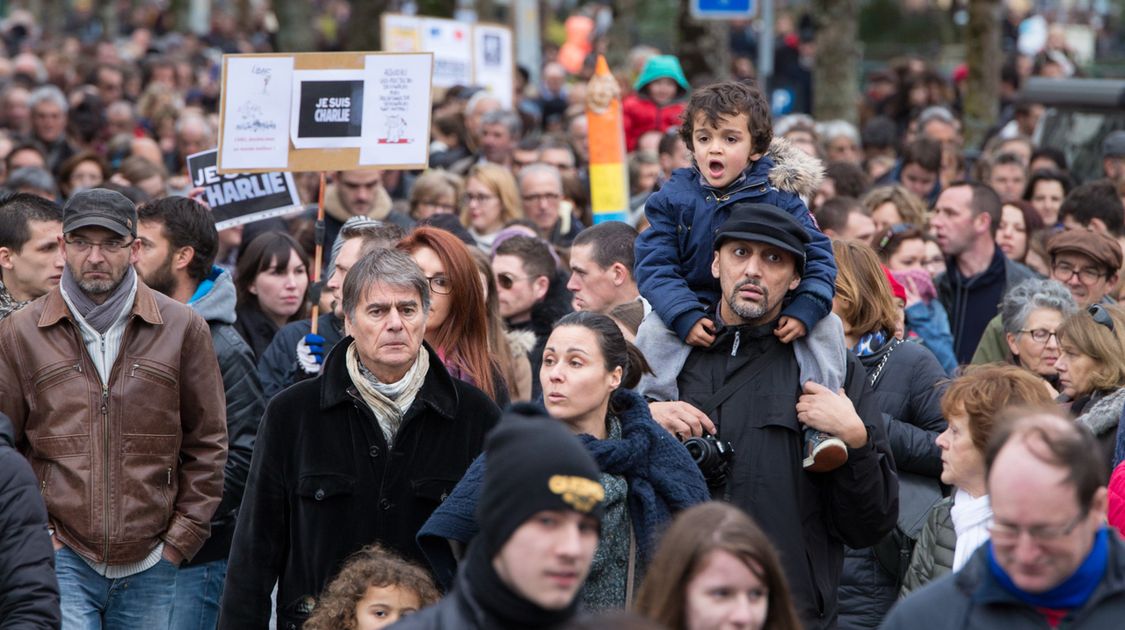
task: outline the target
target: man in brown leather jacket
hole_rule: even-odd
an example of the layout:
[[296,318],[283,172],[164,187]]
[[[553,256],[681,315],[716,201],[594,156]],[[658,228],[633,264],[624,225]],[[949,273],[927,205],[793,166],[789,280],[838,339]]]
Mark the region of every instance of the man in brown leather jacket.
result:
[[223,387],[207,323],[191,309],[144,286],[133,270],[141,244],[136,238],[137,208],[118,192],[96,189],[77,193],[65,206],[61,247],[67,264],[60,284],[41,299],[0,322],[0,411],[12,417],[17,445],[34,468],[48,510],[62,600],[63,628],[168,628],[178,563],[193,556],[209,536],[209,521],[221,497],[227,443]]

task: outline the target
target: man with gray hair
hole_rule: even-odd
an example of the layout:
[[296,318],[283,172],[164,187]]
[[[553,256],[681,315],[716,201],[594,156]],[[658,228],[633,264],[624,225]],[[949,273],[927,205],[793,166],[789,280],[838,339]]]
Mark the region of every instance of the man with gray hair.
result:
[[31,116],[32,138],[42,144],[46,154],[48,170],[56,174],[60,165],[77,152],[75,148],[71,146],[66,137],[68,103],[62,91],[54,85],[46,85],[33,90],[28,99]]
[[348,556],[374,542],[416,561],[425,562],[414,536],[482,450],[484,436],[499,419],[499,409],[482,391],[450,376],[436,352],[423,342],[430,302],[430,282],[408,253],[382,248],[364,256],[349,271],[342,288],[345,329],[349,334],[329,352],[319,376],[285,389],[272,400],[262,420],[233,543],[219,623],[219,629],[265,629],[270,622],[270,592],[277,582],[277,628],[300,628],[316,604],[316,599]]
[[518,181],[525,216],[535,224],[540,236],[556,247],[568,248],[581,230],[585,227],[572,213],[572,205],[568,204],[564,207],[563,183],[561,174],[556,167],[541,163],[535,163],[522,169],[519,174]]

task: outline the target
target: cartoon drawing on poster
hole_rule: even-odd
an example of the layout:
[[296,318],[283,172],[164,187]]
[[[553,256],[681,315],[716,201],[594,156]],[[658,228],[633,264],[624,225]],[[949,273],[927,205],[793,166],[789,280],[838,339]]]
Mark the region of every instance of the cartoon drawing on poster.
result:
[[290,116],[290,101],[289,96],[293,75],[293,59],[289,57],[264,58],[260,57],[250,58],[232,57],[226,60],[225,93],[224,107],[229,111],[222,118],[228,122],[223,127],[220,140],[221,162],[224,168],[286,168],[288,164],[288,137],[286,130]]
[[511,30],[502,26],[486,24],[478,24],[473,28],[474,40],[474,54],[473,58],[474,84],[483,86],[500,101],[505,108],[511,109],[515,73]]
[[362,71],[333,70],[294,71],[294,86],[292,100],[294,115],[291,121],[291,137],[294,147],[299,149],[318,148],[352,148],[361,146],[363,131],[364,76]]
[[366,57],[364,75],[369,87],[368,98],[363,111],[364,128],[375,128],[375,141],[361,144],[359,164],[372,166],[407,165],[425,165],[428,157],[428,142],[430,122],[430,88],[433,69],[433,54],[370,55]]

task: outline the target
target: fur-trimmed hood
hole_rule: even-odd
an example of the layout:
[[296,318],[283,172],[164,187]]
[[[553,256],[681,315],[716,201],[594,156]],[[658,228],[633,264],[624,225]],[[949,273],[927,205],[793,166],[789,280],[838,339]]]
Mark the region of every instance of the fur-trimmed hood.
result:
[[771,143],[767,156],[774,162],[769,172],[770,183],[778,189],[794,193],[806,199],[815,195],[825,175],[824,164],[817,158],[809,155],[794,145],[789,140],[776,136]]
[[508,330],[506,333],[506,338],[513,356],[525,355],[535,346],[536,340],[535,334],[529,330]]

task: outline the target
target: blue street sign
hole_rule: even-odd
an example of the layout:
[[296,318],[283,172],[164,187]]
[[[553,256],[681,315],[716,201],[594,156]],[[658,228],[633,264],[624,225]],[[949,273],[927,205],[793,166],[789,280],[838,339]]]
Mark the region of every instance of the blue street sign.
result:
[[757,12],[757,0],[692,0],[691,11],[694,18],[699,19],[748,19],[754,17]]

